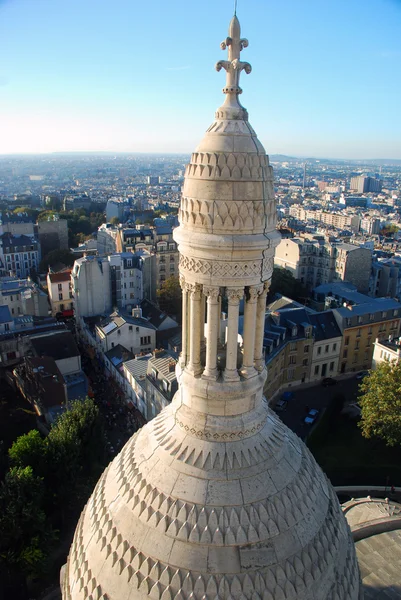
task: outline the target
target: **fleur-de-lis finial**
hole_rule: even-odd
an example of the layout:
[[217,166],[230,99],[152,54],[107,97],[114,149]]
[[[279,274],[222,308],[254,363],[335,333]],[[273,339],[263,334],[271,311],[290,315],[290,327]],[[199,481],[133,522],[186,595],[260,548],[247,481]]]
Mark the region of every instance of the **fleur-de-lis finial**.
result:
[[231,95],[235,98],[243,92],[239,85],[240,72],[244,69],[247,74],[251,73],[252,68],[249,62],[240,62],[240,52],[248,46],[248,40],[241,37],[240,22],[235,14],[229,25],[229,36],[220,44],[223,50],[228,49],[228,60],[224,60],[216,62],[216,70],[219,71],[223,68],[227,72],[226,79],[226,86],[223,90],[223,93]]

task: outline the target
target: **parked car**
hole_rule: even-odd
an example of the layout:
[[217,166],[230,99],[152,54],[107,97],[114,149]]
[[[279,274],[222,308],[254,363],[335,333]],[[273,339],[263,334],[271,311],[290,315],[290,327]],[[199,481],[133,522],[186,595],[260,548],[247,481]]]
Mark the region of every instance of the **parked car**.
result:
[[311,409],[306,417],[305,416],[304,423],[308,425],[312,425],[316,420],[319,414],[319,410],[317,409]]
[[288,402],[286,400],[280,399],[277,403],[275,407],[275,411],[278,412],[282,412],[286,410]]
[[329,377],[328,378],[324,378],[322,381],[322,386],[326,387],[336,385],[337,383],[338,382],[334,379]]
[[369,371],[368,371],[364,370],[366,371],[361,371],[356,374],[356,379],[360,380],[370,375]]

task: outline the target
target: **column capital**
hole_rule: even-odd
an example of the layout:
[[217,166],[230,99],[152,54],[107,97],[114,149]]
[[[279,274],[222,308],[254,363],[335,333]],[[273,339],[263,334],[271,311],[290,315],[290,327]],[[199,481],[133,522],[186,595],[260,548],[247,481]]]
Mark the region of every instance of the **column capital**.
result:
[[209,300],[216,301],[217,301],[220,294],[220,289],[219,287],[211,286],[204,286],[203,288],[203,292],[205,296],[207,296],[208,302]]
[[186,290],[191,293],[192,298],[195,300],[200,300],[200,294],[202,290],[202,286],[201,284],[193,283],[186,283]]
[[239,304],[239,303],[242,298],[244,294],[244,288],[226,288],[226,295],[230,304]]
[[263,286],[259,285],[255,286],[249,286],[246,291],[247,291],[247,302],[255,302],[260,294],[263,292]]

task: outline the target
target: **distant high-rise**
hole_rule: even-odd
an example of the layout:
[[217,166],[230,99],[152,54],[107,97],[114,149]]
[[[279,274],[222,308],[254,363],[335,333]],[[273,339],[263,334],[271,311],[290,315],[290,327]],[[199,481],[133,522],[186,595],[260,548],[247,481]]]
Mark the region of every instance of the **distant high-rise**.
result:
[[358,193],[377,192],[381,192],[382,185],[380,180],[369,176],[359,176],[351,178],[350,189]]

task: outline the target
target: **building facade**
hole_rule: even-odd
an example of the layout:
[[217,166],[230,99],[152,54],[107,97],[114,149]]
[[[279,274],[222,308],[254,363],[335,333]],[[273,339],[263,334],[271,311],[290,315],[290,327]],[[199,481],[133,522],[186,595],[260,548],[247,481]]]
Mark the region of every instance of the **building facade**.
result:
[[342,333],[342,341],[340,354],[339,369],[340,373],[354,372],[371,368],[372,363],[375,339],[384,340],[391,336],[398,337],[400,328],[401,304],[392,299],[375,299],[370,303],[334,309],[333,314]]
[[334,281],[347,281],[356,285],[358,291],[366,293],[369,288],[369,283],[372,261],[372,252],[368,249],[350,244],[326,241],[322,236],[312,238],[290,238],[282,239],[277,249],[274,261],[275,265],[287,269],[309,289],[313,289],[316,286]]
[[37,271],[39,266],[40,258],[39,244],[34,238],[26,235],[13,235],[6,233],[0,236],[0,277],[11,276],[19,278],[27,278],[33,271]]
[[51,309],[52,316],[62,313],[68,313],[74,310],[74,297],[72,289],[71,274],[71,269],[56,273],[48,272],[47,277],[47,286]]

